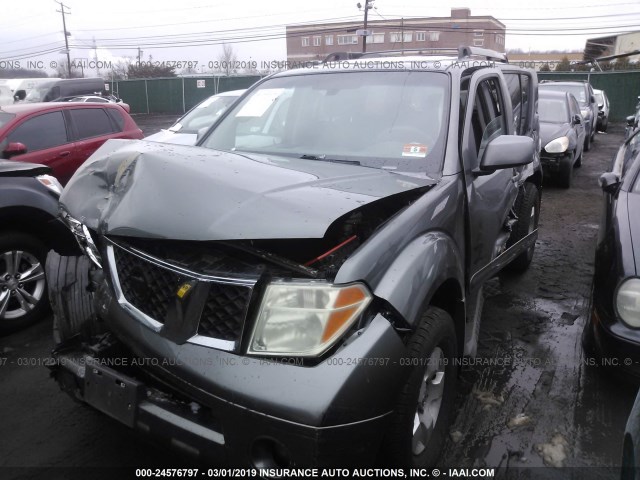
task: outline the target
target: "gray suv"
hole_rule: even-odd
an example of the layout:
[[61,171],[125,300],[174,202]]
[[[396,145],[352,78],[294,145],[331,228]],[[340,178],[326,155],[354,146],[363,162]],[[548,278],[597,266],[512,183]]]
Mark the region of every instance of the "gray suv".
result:
[[194,148],[140,141],[109,141],[76,172],[61,197],[61,217],[73,232],[91,263],[81,275],[59,273],[69,261],[51,252],[47,266],[52,291],[66,291],[68,305],[56,309],[57,348],[54,378],[67,392],[125,424],[212,462],[255,468],[370,465],[433,466],[445,439],[453,408],[459,358],[475,355],[483,301],[483,282],[506,268],[522,272],[532,260],[540,211],[541,180],[536,110],[537,84],[535,73],[505,63],[502,54],[464,47],[457,56],[372,56],[328,62],[276,74],[257,83],[223,114]]
[[580,106],[581,114],[584,120],[586,135],[584,142],[584,150],[589,151],[591,147],[591,143],[595,140],[595,136],[597,128],[598,114],[598,106],[593,88],[587,81],[541,81],[539,89],[561,91],[573,94]]

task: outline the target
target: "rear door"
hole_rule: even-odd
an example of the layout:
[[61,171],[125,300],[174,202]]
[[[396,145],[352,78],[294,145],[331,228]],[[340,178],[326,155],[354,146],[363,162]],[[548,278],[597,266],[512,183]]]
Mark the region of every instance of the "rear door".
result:
[[66,119],[61,110],[31,115],[15,125],[0,142],[3,145],[14,142],[23,143],[27,148],[27,153],[22,155],[12,157],[12,160],[45,164],[51,167],[55,176],[64,184],[69,177],[68,170],[68,163],[74,158],[75,148]]
[[472,291],[481,285],[483,281],[497,272],[498,267],[490,264],[501,253],[509,234],[506,224],[511,209],[518,193],[518,182],[522,168],[507,168],[488,174],[479,171],[480,160],[488,143],[499,136],[514,133],[514,127],[508,90],[501,74],[497,71],[484,69],[463,80],[461,87],[468,94],[461,140],[468,204],[468,244],[467,269]]

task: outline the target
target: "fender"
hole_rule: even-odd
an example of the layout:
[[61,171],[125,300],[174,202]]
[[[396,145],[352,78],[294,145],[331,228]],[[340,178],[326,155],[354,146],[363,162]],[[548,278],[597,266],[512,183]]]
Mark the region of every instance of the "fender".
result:
[[417,324],[423,307],[433,296],[436,291],[446,280],[455,279],[464,293],[464,269],[460,260],[462,256],[453,239],[441,231],[432,231],[424,234],[415,239],[407,245],[394,261],[374,291],[375,295],[388,301],[405,319],[412,326]]
[[51,193],[41,186],[33,177],[14,177],[10,185],[0,184],[0,209],[11,207],[31,207],[46,212],[53,218],[57,217],[58,213],[58,199]]

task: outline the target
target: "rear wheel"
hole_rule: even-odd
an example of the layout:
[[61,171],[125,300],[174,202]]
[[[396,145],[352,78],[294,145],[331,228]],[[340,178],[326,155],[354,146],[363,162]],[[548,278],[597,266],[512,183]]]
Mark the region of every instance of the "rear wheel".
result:
[[407,347],[409,354],[406,362],[412,370],[398,398],[389,430],[385,442],[384,453],[389,456],[390,463],[406,467],[430,467],[434,465],[439,455],[445,439],[455,396],[457,369],[455,362],[457,355],[456,336],[452,318],[446,311],[430,306],[423,315],[421,320]]
[[44,261],[46,257],[46,246],[32,235],[18,232],[13,232],[0,235],[0,332],[7,333],[24,328],[42,319],[47,312],[49,306],[44,269]]

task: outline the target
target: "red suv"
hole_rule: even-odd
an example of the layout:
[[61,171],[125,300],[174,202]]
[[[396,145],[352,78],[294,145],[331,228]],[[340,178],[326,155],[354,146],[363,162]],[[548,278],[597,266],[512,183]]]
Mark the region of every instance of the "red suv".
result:
[[2,158],[47,165],[53,169],[53,173],[64,186],[79,166],[108,139],[142,139],[143,134],[134,121],[122,107],[116,104],[101,104],[53,103],[24,103],[0,107],[0,150]]

